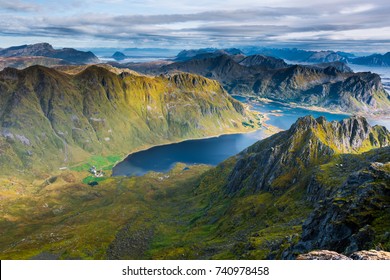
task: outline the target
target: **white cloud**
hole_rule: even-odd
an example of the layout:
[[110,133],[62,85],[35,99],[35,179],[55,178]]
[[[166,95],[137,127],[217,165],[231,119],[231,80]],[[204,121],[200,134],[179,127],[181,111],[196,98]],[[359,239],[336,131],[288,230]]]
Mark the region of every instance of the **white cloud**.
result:
[[361,5],[355,6],[347,7],[341,10],[340,13],[343,14],[347,15],[350,14],[356,14],[369,11],[374,9],[376,6],[372,4],[363,4],[365,5]]

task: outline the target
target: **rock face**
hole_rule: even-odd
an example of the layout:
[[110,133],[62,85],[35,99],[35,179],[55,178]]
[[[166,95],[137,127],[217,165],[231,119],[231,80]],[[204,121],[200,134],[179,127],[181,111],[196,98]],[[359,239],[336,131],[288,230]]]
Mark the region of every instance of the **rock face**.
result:
[[58,50],[54,49],[50,44],[46,43],[41,43],[37,44],[17,46],[4,49],[0,51],[0,57],[29,57],[33,56],[53,58],[61,59],[69,63],[74,64],[88,64],[99,63],[99,59],[91,52],[85,52],[76,50],[72,48],[65,48]]
[[360,251],[352,253],[349,257],[346,256],[333,251],[323,250],[313,251],[306,254],[302,254],[297,257],[297,260],[390,260],[390,253],[385,251],[378,251],[374,250],[364,251]]
[[379,75],[371,73],[353,73],[344,63],[331,63],[312,66],[294,65],[288,66],[281,61],[274,58],[259,56],[251,56],[239,59],[228,55],[215,56],[199,59],[191,59],[186,61],[173,63],[166,65],[154,65],[154,67],[147,63],[143,65],[127,65],[132,69],[150,74],[169,73],[179,71],[194,73],[219,81],[229,93],[241,95],[249,94],[284,102],[292,102],[308,106],[318,106],[334,110],[340,110],[346,112],[379,112],[384,113],[389,111],[390,105],[390,97],[384,89]]
[[382,251],[371,250],[367,251],[359,251],[354,253],[350,255],[350,258],[354,260],[390,260],[390,253],[385,251]]
[[351,60],[352,63],[361,65],[378,66],[386,66],[384,67],[390,66],[390,52],[387,53],[383,55],[379,54],[374,54],[369,56],[363,57],[359,57]]
[[[94,66],[85,67],[73,74],[69,74],[40,66],[34,66],[20,71],[12,68],[6,68],[0,74],[0,162],[3,174],[8,171],[14,173],[15,168],[21,170],[50,169],[56,166],[63,166],[85,157],[98,153],[122,154],[142,145],[172,141],[179,139],[219,134],[224,132],[246,130],[242,124],[254,116],[246,110],[243,105],[229,96],[217,82],[195,75],[182,73],[152,78],[117,69]],[[66,68],[67,73],[72,73],[71,69]]]
[[297,257],[296,259],[299,260],[351,260],[351,258],[333,251],[324,250],[320,250],[318,251],[313,251],[306,254],[302,254]]

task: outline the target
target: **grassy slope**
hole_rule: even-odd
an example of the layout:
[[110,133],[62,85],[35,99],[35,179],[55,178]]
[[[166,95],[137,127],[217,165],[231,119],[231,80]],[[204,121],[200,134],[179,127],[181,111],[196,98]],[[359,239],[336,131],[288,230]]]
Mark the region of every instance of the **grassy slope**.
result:
[[[29,183],[14,178],[7,180],[2,180],[1,201],[1,218],[0,223],[2,231],[0,245],[1,251],[0,255],[1,259],[23,259],[30,258],[42,252],[49,253],[62,258],[78,258],[95,259],[106,258],[106,250],[115,237],[116,232],[132,220],[143,229],[156,226],[156,231],[163,231],[170,230],[169,226],[175,223],[171,214],[176,213],[178,203],[191,192],[192,185],[199,181],[199,175],[209,168],[205,166],[196,166],[184,171],[184,165],[179,165],[168,174],[151,173],[142,177],[128,178],[108,178],[94,187],[80,183],[81,179],[87,173],[81,172],[67,171],[46,181]],[[134,225],[132,229],[138,228]]]
[[[238,198],[222,199],[219,188],[221,180],[234,162],[230,160],[223,168],[213,169],[206,174],[207,178],[198,187],[205,171],[211,169],[206,166],[195,166],[183,172],[183,165],[179,165],[168,174],[152,173],[138,178],[109,178],[92,187],[79,182],[86,173],[69,171],[45,181],[28,184],[15,178],[2,181],[1,202],[2,218],[0,222],[2,230],[0,257],[4,259],[27,259],[43,253],[60,258],[102,259],[109,258],[141,259],[145,258],[160,259],[217,258],[264,258],[269,248],[268,243],[300,232],[299,227],[286,228],[285,223],[300,223],[299,215],[288,215],[293,209],[284,206],[296,198],[288,195],[275,199],[270,194],[252,195]],[[250,240],[262,248],[245,254],[249,235]],[[270,207],[276,202],[280,208],[286,207],[283,211]],[[306,214],[300,207],[301,215]],[[303,206],[299,203],[293,207],[298,207]]]

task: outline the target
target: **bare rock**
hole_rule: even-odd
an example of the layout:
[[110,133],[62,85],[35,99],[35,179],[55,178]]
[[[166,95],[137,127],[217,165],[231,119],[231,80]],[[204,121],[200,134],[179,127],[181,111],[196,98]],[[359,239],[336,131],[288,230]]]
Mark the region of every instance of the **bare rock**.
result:
[[354,260],[390,260],[390,253],[385,251],[380,251],[372,250],[366,251],[368,250],[362,250],[364,251],[359,251],[354,253],[350,255],[350,258]]
[[350,260],[352,259],[342,254],[337,253],[337,252],[325,250],[319,250],[317,251],[313,251],[306,254],[304,254],[298,255],[297,260]]

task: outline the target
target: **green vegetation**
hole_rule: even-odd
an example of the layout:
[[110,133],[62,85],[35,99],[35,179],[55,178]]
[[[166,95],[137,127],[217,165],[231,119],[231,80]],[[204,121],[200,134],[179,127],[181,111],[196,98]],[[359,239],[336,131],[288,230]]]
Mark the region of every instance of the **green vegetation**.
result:
[[106,157],[100,156],[93,156],[88,159],[86,163],[81,164],[74,166],[70,168],[71,170],[80,172],[83,171],[87,171],[93,166],[97,167],[95,169],[111,170],[115,164],[122,160],[122,156],[111,155]]

